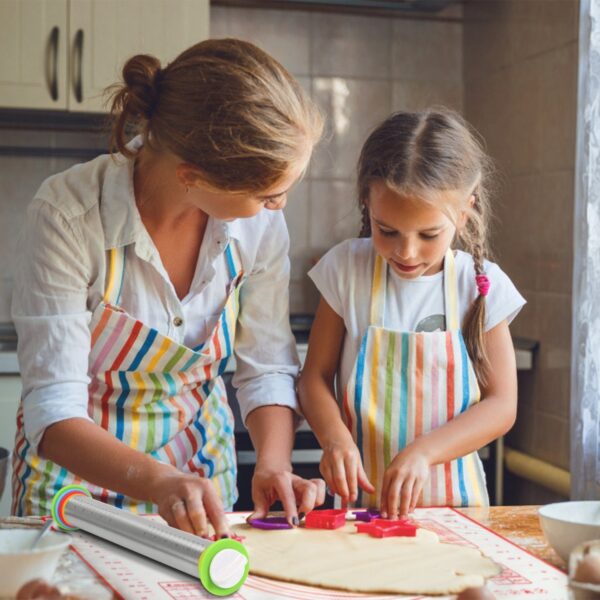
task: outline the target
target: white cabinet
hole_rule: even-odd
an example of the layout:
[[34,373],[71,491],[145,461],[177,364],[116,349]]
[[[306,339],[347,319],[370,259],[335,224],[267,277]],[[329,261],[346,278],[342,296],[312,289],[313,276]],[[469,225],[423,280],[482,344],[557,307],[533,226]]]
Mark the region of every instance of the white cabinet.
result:
[[0,106],[5,107],[34,108],[50,108],[63,109],[67,107],[67,0],[0,0]]
[[171,60],[185,48],[208,37],[209,23],[209,0],[0,0],[0,107],[67,109],[72,111],[101,112],[105,110],[103,93],[106,87],[119,80],[124,62],[133,54],[148,53],[157,56],[163,63]]
[[[16,430],[16,415],[20,400],[21,392],[21,380],[19,376],[7,375],[0,375],[0,447],[6,448],[11,451],[13,449]],[[9,515],[10,511],[11,497],[11,484],[10,480],[11,472],[9,461],[6,485],[4,492],[0,500],[0,517]]]

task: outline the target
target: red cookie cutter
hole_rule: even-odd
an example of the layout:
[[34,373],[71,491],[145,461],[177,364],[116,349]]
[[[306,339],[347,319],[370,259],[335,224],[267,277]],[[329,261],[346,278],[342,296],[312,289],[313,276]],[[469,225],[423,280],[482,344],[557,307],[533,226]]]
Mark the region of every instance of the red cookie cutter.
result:
[[357,533],[367,533],[373,537],[381,538],[397,536],[398,537],[415,537],[418,527],[406,519],[397,520],[377,519],[372,520],[374,521],[362,523],[356,523]]
[[326,509],[324,510],[314,510],[306,514],[304,524],[306,528],[323,529],[337,529],[341,527],[345,524],[346,516],[346,510]]

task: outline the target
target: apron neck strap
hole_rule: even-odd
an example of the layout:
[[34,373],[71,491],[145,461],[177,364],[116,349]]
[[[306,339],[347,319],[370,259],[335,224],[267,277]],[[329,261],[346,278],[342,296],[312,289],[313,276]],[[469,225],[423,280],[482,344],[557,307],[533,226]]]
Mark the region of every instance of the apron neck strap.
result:
[[450,247],[446,253],[444,261],[444,301],[446,321],[446,331],[456,331],[460,329],[460,325],[458,301],[458,286],[454,253]]
[[379,327],[384,327],[385,308],[387,285],[387,273],[388,267],[386,261],[375,251],[374,266],[372,284],[370,314],[370,324]]
[[[458,288],[454,254],[450,247],[446,253],[444,260],[444,304],[446,316],[446,330],[451,331],[459,330]],[[371,295],[370,318],[370,324],[380,327],[384,327],[388,264],[379,254],[375,254]]]
[[104,296],[103,300],[107,304],[118,306],[124,279],[126,252],[126,246],[109,249],[107,259],[108,264]]
[[239,275],[243,275],[243,266],[237,241],[230,239],[225,250],[225,256],[231,280],[233,280]]

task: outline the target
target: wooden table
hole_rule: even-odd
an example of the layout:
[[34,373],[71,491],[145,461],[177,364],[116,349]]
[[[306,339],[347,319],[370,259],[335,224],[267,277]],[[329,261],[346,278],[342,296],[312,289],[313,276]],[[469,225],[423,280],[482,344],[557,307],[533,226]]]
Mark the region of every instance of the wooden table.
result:
[[461,513],[473,519],[531,553],[537,557],[565,572],[568,566],[547,543],[542,532],[537,514],[538,506],[497,506],[495,507],[482,508],[474,507],[460,509]]
[[[537,514],[537,506],[504,506],[498,507],[460,509],[463,514],[522,547],[537,557],[565,571],[565,564],[555,552],[546,543],[541,530]],[[87,598],[93,598],[97,600],[108,600],[112,598],[111,593],[89,569],[89,568],[72,553],[66,553],[56,574],[56,581],[62,591]],[[16,518],[0,518],[0,528],[29,526],[40,527],[41,520],[34,518]]]

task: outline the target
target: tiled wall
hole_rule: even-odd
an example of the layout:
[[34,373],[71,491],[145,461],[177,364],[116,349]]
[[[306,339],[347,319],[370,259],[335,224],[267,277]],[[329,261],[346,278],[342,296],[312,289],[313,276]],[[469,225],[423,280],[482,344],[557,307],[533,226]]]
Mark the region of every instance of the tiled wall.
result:
[[[520,377],[519,412],[517,424],[507,439],[511,446],[566,469],[569,465],[569,419],[572,264],[576,106],[578,8],[576,0],[502,0],[465,4],[464,49],[465,114],[482,134],[499,171],[500,186],[495,209],[497,218],[494,241],[497,259],[529,302],[512,327],[513,334],[540,341],[534,372]],[[552,499],[551,495],[534,486],[511,480],[513,501],[520,503],[539,503]]]
[[[462,106],[462,25],[457,7],[447,9],[439,16],[448,21],[425,21],[333,13],[213,7],[211,11],[211,37],[236,37],[252,41],[279,59],[296,77],[322,108],[328,120],[326,138],[316,152],[307,176],[293,192],[286,212],[292,243],[292,252],[291,312],[313,312],[318,299],[306,274],[313,261],[338,241],[358,234],[359,218],[355,205],[354,170],[361,144],[372,127],[394,110],[419,108],[432,104],[444,104],[460,110]],[[12,256],[26,205],[44,178],[81,160],[75,156],[65,158],[0,156],[0,254],[3,258]],[[0,129],[0,145],[16,144],[53,147],[76,146],[103,147],[97,135],[86,133],[12,131]],[[9,319],[9,299],[12,286],[12,267],[6,258],[0,278],[0,322]]]
[[255,43],[272,54],[299,79],[325,113],[328,124],[325,139],[315,153],[307,176],[292,194],[286,212],[291,239],[292,278],[290,298],[292,312],[313,312],[318,298],[306,274],[313,261],[337,242],[359,234],[359,215],[355,200],[354,171],[361,145],[372,128],[394,110],[414,110],[433,104],[442,104],[462,110],[462,24],[455,6],[438,15],[446,21],[406,19],[330,13],[213,7],[211,18],[211,36],[216,37],[238,37]]

